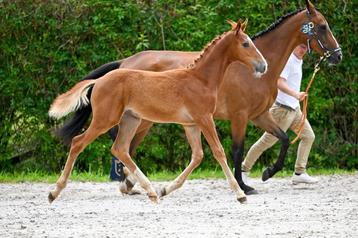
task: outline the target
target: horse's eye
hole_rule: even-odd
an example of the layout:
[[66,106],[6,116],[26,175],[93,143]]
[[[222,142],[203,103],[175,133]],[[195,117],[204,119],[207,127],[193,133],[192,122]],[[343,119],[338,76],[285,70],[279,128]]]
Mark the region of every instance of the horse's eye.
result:
[[241,45],[245,48],[248,48],[249,47],[249,43],[247,42],[245,42]]
[[319,30],[324,31],[328,30],[327,29],[327,25],[319,25]]

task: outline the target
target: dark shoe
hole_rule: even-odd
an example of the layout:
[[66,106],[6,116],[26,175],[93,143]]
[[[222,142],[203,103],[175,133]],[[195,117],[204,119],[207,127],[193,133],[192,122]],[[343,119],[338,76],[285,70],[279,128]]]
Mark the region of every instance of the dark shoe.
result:
[[117,158],[113,157],[112,156],[112,161],[110,173],[110,180],[113,181],[120,181],[120,182],[124,181],[125,177],[123,169],[123,165],[124,166]]

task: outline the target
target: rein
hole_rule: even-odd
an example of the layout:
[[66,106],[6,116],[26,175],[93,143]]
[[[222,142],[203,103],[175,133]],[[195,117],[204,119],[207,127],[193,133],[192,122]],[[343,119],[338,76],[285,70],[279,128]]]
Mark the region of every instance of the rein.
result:
[[292,144],[296,143],[299,138],[301,134],[303,129],[304,123],[307,117],[308,98],[308,92],[311,86],[316,75],[316,74],[320,69],[319,64],[320,66],[321,62],[325,61],[327,57],[324,55],[325,56],[321,56],[319,60],[316,64],[314,68],[314,71],[308,84],[305,90],[305,92],[307,95],[303,100],[302,104],[303,104],[302,114],[299,126],[295,129],[296,136],[294,140],[291,141],[291,145]]

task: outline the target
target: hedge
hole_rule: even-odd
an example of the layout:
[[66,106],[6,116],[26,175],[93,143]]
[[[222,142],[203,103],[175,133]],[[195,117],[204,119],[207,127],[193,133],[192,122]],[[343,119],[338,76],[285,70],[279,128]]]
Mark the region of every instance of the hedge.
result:
[[[303,6],[305,1],[247,0],[234,1],[230,0],[165,0],[77,1],[71,0],[41,1],[9,0],[0,2],[0,106],[0,171],[59,171],[63,166],[69,149],[52,135],[53,128],[62,123],[48,119],[47,111],[54,98],[67,90],[93,69],[107,62],[126,57],[145,49],[200,50],[209,40],[229,29],[225,19],[249,18],[248,33],[252,35],[264,29],[281,16]],[[316,6],[324,14],[343,50],[344,61],[336,67],[323,66],[312,87],[310,97],[309,119],[316,134],[316,139],[309,158],[309,166],[319,168],[358,169],[357,124],[357,83],[358,1],[317,1]],[[137,152],[136,160],[141,168],[147,172],[182,169],[190,159],[190,150],[181,127],[177,125],[167,125],[161,124],[154,127]],[[76,169],[80,171],[94,171],[107,173],[110,165],[110,152],[111,142],[108,136],[103,135],[88,147],[80,156],[76,164]],[[231,139],[229,122],[217,121],[218,131],[226,152],[230,155]],[[277,159],[279,144],[262,156],[257,166],[265,166]],[[263,132],[250,124],[247,134],[246,151]],[[304,85],[312,72],[317,55],[307,56],[304,66]],[[218,168],[217,163],[213,159],[207,145],[205,145],[205,159],[201,168]],[[293,168],[297,149],[297,144],[289,149],[286,168]],[[291,140],[294,134],[290,133]]]

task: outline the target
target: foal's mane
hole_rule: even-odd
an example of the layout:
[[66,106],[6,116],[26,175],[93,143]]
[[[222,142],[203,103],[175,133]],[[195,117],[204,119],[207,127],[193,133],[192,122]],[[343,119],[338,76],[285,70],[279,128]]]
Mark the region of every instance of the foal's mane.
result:
[[201,60],[206,53],[210,49],[220,40],[228,33],[231,31],[227,31],[229,32],[224,32],[223,34],[216,36],[213,40],[206,44],[206,45],[201,52],[199,56],[195,59],[193,63],[190,64],[186,67],[187,69],[194,68],[197,63]]
[[306,8],[300,8],[283,16],[278,19],[268,27],[264,30],[259,32],[252,37],[250,38],[253,40],[254,40],[260,37],[273,30],[283,23],[284,21],[293,16],[303,11],[304,10],[306,10]]

